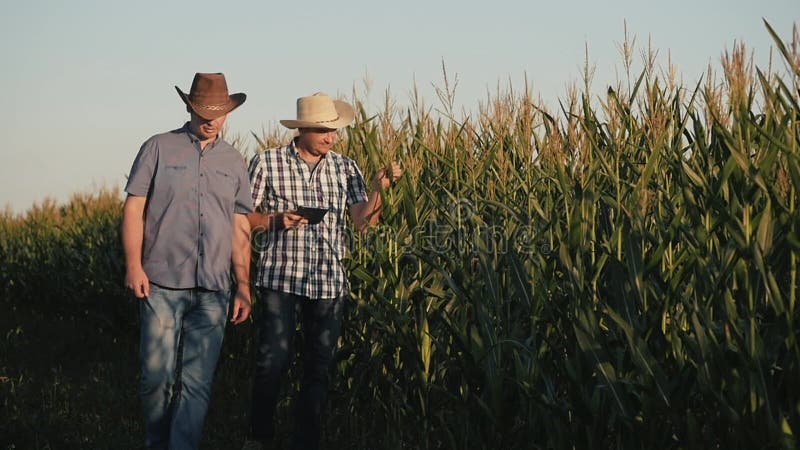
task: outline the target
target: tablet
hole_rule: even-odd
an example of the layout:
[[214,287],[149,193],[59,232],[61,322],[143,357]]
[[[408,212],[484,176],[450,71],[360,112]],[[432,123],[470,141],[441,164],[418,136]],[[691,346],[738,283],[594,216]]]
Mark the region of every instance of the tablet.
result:
[[295,213],[296,214],[302,216],[308,220],[308,224],[316,224],[320,222],[328,211],[328,209],[324,208],[319,208],[299,206]]

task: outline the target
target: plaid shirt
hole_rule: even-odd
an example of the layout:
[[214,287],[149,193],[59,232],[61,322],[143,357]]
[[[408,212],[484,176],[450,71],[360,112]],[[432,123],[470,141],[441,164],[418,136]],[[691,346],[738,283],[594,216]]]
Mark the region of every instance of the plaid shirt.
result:
[[258,286],[315,299],[332,299],[346,294],[350,291],[342,261],[346,251],[346,216],[351,205],[367,201],[366,185],[362,174],[353,160],[331,151],[324,156],[312,172],[301,158],[292,142],[286,146],[272,149],[256,154],[251,161],[249,169],[252,196],[255,206],[265,213],[290,211],[302,206],[326,208],[328,212],[320,223],[313,225],[306,225],[297,229],[261,232],[254,231],[254,244],[260,255],[256,281]]

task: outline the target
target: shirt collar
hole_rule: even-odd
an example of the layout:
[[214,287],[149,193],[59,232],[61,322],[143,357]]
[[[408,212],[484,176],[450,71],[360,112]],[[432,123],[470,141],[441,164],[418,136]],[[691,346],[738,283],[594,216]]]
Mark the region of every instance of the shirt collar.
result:
[[[301,160],[303,159],[300,156],[295,144],[297,138],[295,136],[286,147],[287,149],[288,154]],[[321,155],[319,162],[322,162],[323,160],[327,160],[327,156],[332,152],[330,151],[327,153],[329,154]]]
[[289,144],[287,146],[287,152],[292,156],[299,158],[299,154],[296,148],[295,143],[296,138],[291,140]]
[[[191,143],[199,143],[200,141],[196,135],[191,132],[190,126],[190,122],[187,121],[183,126],[182,131],[185,132]],[[212,142],[206,147],[204,151],[207,151],[215,147],[220,140],[219,133]]]

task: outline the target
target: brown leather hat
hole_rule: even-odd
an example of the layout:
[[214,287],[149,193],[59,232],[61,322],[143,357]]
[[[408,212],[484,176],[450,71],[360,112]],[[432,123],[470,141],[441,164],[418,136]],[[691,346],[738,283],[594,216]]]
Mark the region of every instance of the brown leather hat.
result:
[[220,73],[196,73],[193,80],[190,91],[188,95],[183,92],[176,85],[175,87],[179,95],[184,102],[194,113],[203,118],[208,120],[212,120],[229,113],[246,101],[246,94],[240,93],[229,95],[227,85],[224,74]]

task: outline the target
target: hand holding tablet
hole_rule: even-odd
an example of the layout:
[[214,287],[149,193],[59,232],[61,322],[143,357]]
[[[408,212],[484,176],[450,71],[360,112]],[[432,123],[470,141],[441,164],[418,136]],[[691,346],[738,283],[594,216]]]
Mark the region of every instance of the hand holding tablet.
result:
[[309,224],[313,225],[319,223],[323,218],[328,211],[328,209],[324,208],[317,208],[311,207],[299,206],[297,210],[293,213],[303,217],[307,219]]

